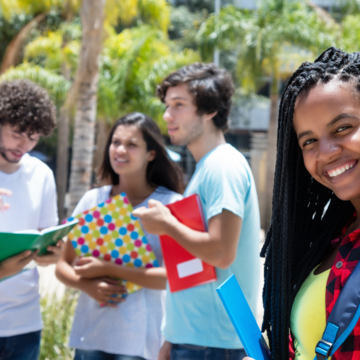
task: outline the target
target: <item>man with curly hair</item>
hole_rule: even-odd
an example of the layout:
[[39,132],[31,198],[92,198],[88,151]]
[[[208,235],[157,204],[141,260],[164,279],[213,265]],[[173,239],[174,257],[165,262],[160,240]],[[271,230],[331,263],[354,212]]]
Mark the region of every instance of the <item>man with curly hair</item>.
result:
[[[7,200],[7,210],[0,213],[0,232],[12,232],[30,229],[41,229],[56,225],[58,221],[56,199],[56,191],[53,173],[44,163],[27,153],[34,148],[41,136],[49,136],[55,127],[55,108],[46,91],[28,80],[16,80],[18,81],[0,83],[0,188],[5,188],[11,191],[12,195]],[[57,246],[49,247],[50,254],[40,257],[30,251],[19,254],[0,263],[0,294],[0,359],[34,360],[38,358],[40,345],[40,339],[42,324],[39,301],[38,280],[39,276],[36,267],[22,271],[24,266],[33,259],[40,265],[45,266],[56,262],[60,255],[62,242],[58,242]]]
[[255,313],[259,281],[259,234],[260,226],[258,202],[254,180],[249,166],[243,155],[225,141],[224,133],[228,128],[228,119],[234,87],[230,74],[212,64],[197,63],[182,68],[166,77],[158,88],[158,95],[167,107],[163,118],[167,123],[168,133],[173,144],[186,145],[197,163],[195,171],[185,191],[184,196],[199,194],[208,228],[208,232],[197,232],[182,224],[174,217],[166,207],[154,200],[149,200],[149,209],[141,208],[134,211],[134,216],[139,216],[146,231],[158,235],[167,234],[196,257],[216,267],[217,281],[172,293],[168,289],[166,299],[166,316],[163,329],[163,334],[166,341],[159,354],[159,360],[169,360],[202,359],[215,360],[219,359],[240,360],[245,356],[244,350],[215,290],[230,275],[235,274],[243,290],[251,308]]

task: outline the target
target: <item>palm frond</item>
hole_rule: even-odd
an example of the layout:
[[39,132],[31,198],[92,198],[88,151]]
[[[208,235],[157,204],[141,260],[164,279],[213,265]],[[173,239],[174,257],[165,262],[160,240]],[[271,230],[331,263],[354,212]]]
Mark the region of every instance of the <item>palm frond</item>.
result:
[[26,62],[32,61],[36,62],[40,58],[44,60],[44,64],[46,68],[55,70],[60,68],[62,60],[62,54],[61,50],[62,40],[62,36],[57,32],[50,32],[45,36],[40,36],[35,39],[31,42],[26,45],[24,52],[24,58]]
[[[284,64],[285,55],[290,47],[296,46],[298,50],[304,50],[313,56],[330,46],[340,44],[341,40],[339,36],[340,27],[333,22],[325,21],[324,17],[304,2],[289,0],[264,0],[261,5],[256,11],[250,12],[230,6],[223,8],[218,16],[211,16],[202,26],[197,36],[202,56],[208,60],[212,55],[215,47],[220,49],[236,51],[238,59],[236,73],[245,91],[252,92],[256,91],[263,82],[265,76],[279,77],[285,69],[290,68]],[[291,63],[298,64],[293,58]]]
[[74,72],[76,68],[81,45],[79,40],[71,40],[70,34],[67,32],[71,29],[76,37],[76,29],[74,32],[74,27],[65,27],[53,32],[48,32],[45,34],[36,38],[31,42],[26,45],[24,52],[24,58],[26,62],[30,62],[38,65],[42,65],[47,69],[60,73],[62,64],[66,63],[69,68]]
[[164,108],[162,103],[155,97],[156,87],[166,75],[184,65],[201,59],[197,53],[189,50],[184,52],[174,53],[165,34],[157,28],[146,25],[125,30],[121,33],[108,38],[104,46],[100,64],[100,73],[98,93],[98,112],[101,117],[112,121],[128,111],[142,111],[152,116],[165,131],[165,123],[161,120]]
[[227,50],[230,46],[234,47],[234,43],[238,42],[238,44],[242,42],[249,29],[254,26],[254,19],[251,15],[251,12],[231,6],[226,6],[220,12],[219,16],[212,15],[201,25],[196,38],[202,58],[207,60],[211,58],[215,48],[222,50]]
[[113,26],[117,25],[120,22],[126,26],[130,25],[136,18],[144,24],[150,25],[159,29],[166,33],[170,22],[170,8],[166,0],[107,0],[105,6],[105,22]]
[[66,94],[70,87],[70,82],[66,80],[63,76],[55,74],[52,72],[43,68],[25,63],[14,68],[10,68],[7,72],[0,76],[0,81],[10,81],[18,79],[28,79],[32,81],[47,90],[57,105],[61,105],[65,99]]
[[125,25],[129,25],[138,14],[138,0],[106,0],[104,11],[105,15],[105,22],[113,26],[118,24],[119,20]]
[[139,16],[142,21],[146,24],[149,24],[160,29],[166,34],[170,21],[170,8],[166,0],[138,0]]
[[348,15],[344,18],[342,22],[343,32],[343,42],[345,51],[352,52],[356,52],[360,50],[360,14],[351,14],[353,15]]

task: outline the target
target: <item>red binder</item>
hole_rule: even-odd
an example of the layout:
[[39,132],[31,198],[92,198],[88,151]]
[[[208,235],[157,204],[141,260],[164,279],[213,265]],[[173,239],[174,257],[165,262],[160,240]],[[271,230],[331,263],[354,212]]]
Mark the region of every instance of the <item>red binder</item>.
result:
[[[195,257],[182,247],[172,238],[166,235],[161,235],[160,240],[169,283],[170,291],[174,292],[197,286],[216,281],[216,273],[214,267]],[[173,215],[183,224],[194,230],[206,232],[206,225],[201,205],[200,199],[198,195],[192,195],[174,203],[167,205]]]

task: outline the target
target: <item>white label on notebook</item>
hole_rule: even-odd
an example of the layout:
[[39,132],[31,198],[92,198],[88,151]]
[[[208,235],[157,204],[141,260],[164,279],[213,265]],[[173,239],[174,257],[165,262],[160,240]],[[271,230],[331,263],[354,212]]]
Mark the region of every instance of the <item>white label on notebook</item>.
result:
[[177,269],[179,278],[183,278],[192,275],[199,273],[203,271],[203,265],[201,260],[197,258],[181,263],[177,264]]

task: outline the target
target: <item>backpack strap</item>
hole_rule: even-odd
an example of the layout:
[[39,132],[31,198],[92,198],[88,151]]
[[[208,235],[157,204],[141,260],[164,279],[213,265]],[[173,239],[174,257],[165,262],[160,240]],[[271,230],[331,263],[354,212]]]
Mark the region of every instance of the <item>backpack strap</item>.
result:
[[360,261],[359,261],[352,273],[351,273],[338,298],[328,319],[322,339],[318,343],[315,350],[316,354],[314,360],[324,360],[333,355],[338,348],[339,348],[349,335],[357,323],[360,317]]

